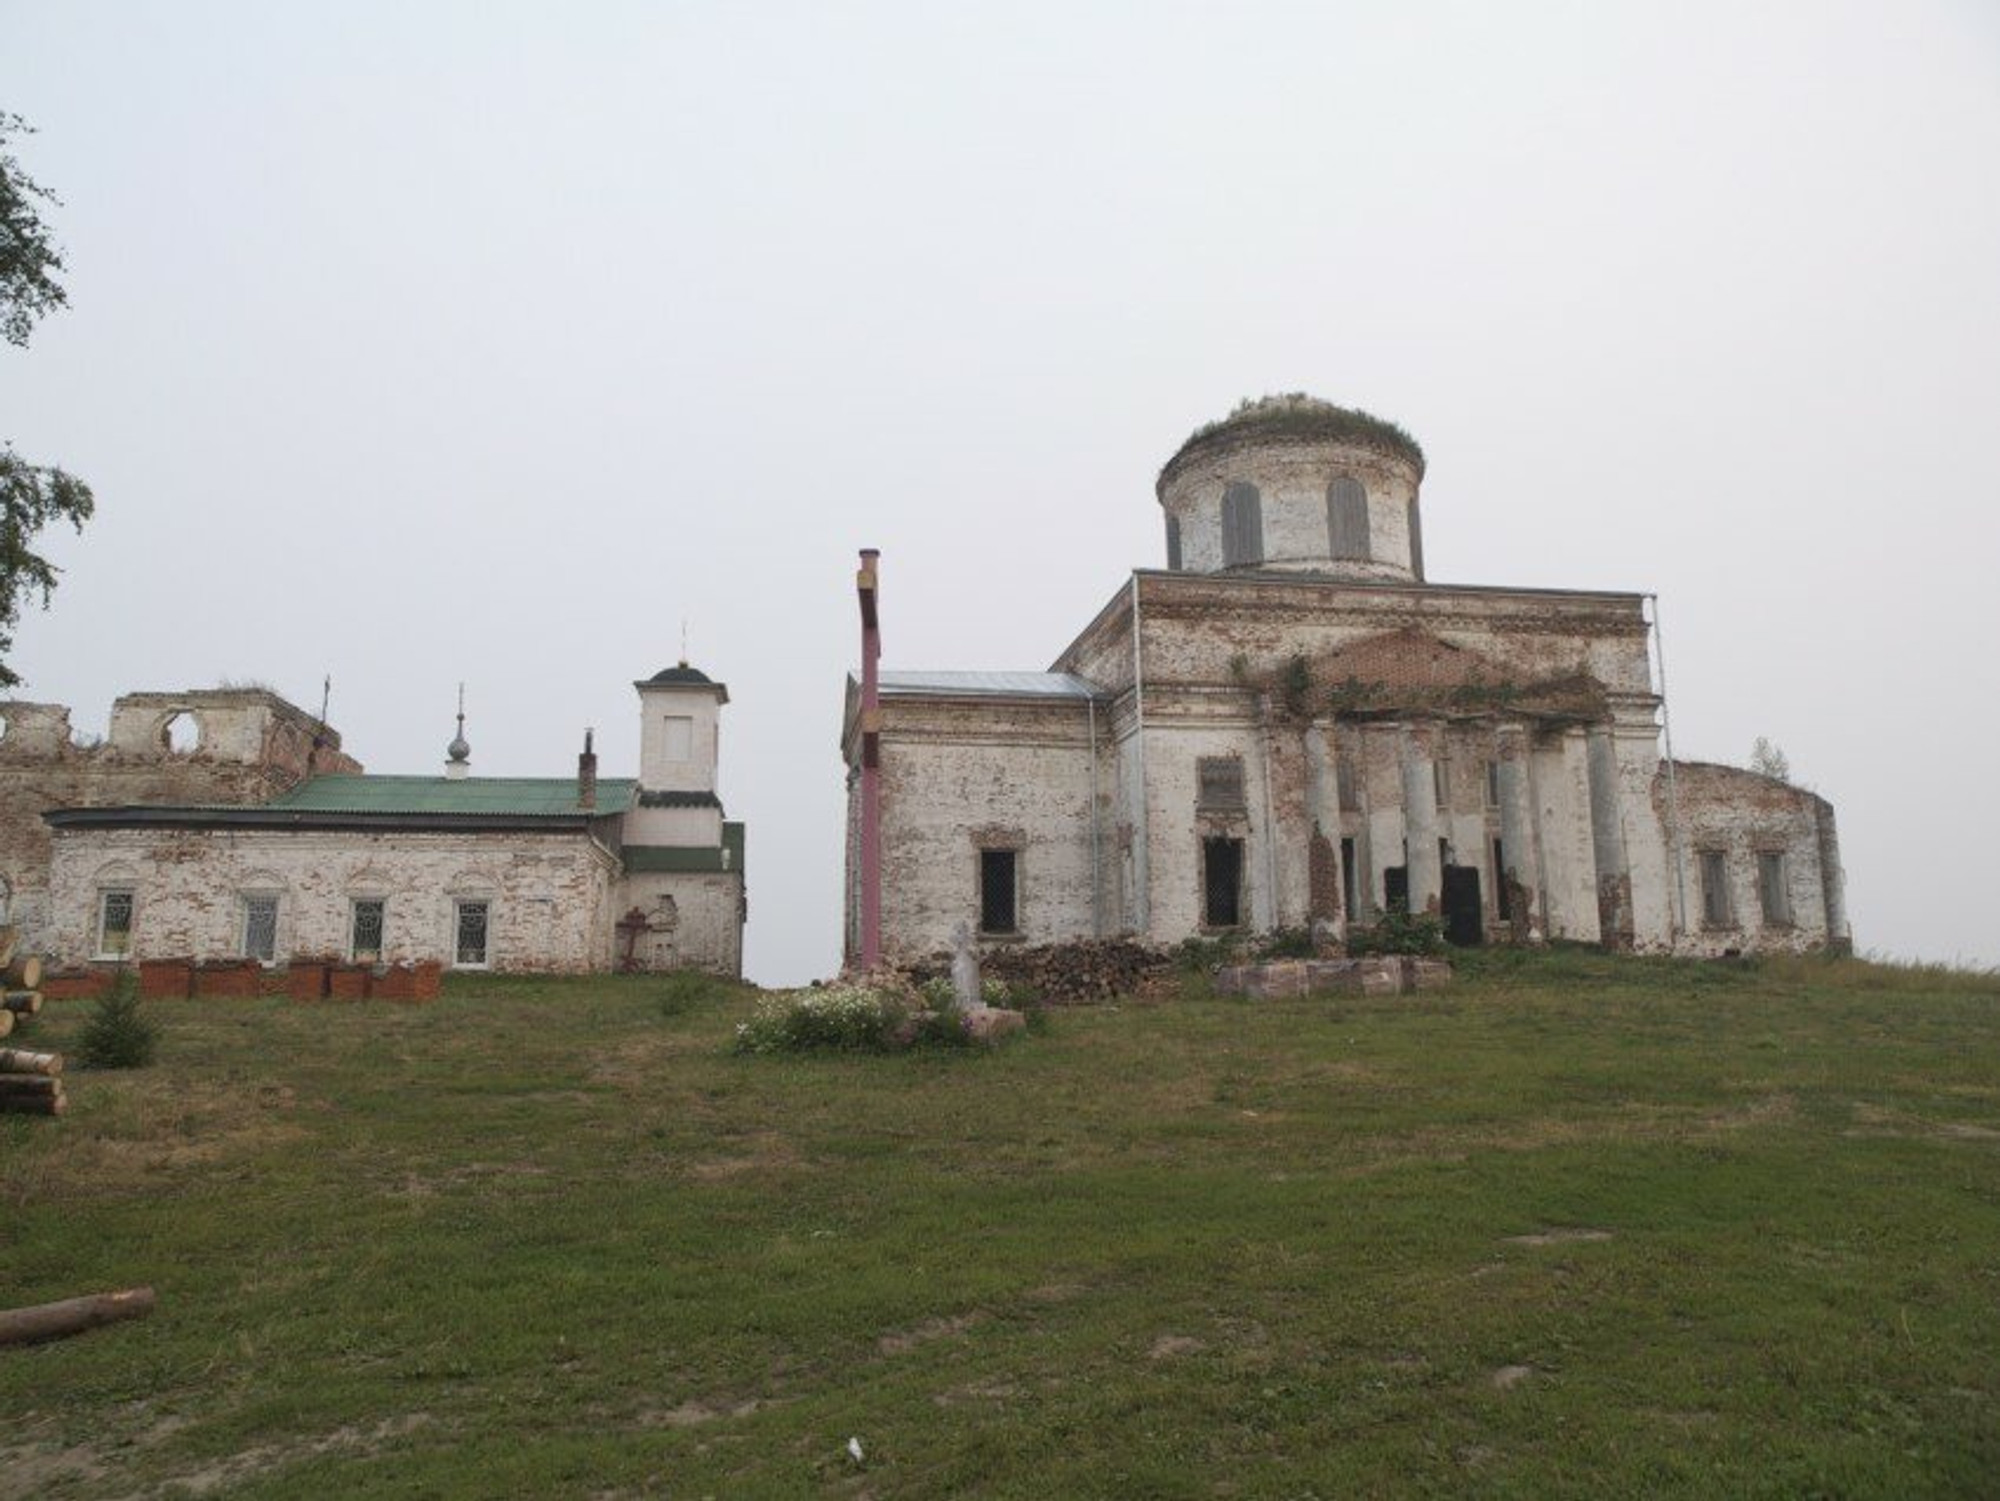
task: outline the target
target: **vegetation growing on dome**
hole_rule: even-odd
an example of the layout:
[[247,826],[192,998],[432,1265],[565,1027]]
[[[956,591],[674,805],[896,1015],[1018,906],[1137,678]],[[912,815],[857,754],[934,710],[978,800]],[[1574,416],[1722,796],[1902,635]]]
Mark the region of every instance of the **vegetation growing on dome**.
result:
[[1301,392],[1243,399],[1227,417],[1198,427],[1161,470],[1161,481],[1186,457],[1218,440],[1259,437],[1340,441],[1368,447],[1413,463],[1421,476],[1425,466],[1424,453],[1415,439],[1401,426],[1358,409],[1343,408]]

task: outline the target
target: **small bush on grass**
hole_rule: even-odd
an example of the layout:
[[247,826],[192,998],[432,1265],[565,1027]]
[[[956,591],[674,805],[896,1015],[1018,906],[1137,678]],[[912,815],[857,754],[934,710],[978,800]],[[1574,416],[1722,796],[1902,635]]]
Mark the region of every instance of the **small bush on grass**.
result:
[[[957,1004],[955,986],[949,975],[939,975],[924,981],[918,988],[925,1004],[935,1010],[941,1011],[954,1008]],[[986,976],[981,983],[981,1000],[988,1007],[1007,1007],[1013,1004],[1015,999],[1012,989],[1004,980]]]
[[1240,948],[1240,939],[1235,934],[1225,934],[1215,938],[1188,937],[1171,952],[1175,966],[1184,975],[1211,971],[1236,959]]
[[157,1048],[157,1027],[141,1014],[136,973],[122,968],[110,989],[98,999],[79,1039],[78,1054],[85,1067],[107,1069],[144,1067],[152,1061]]
[[1445,947],[1441,920],[1434,915],[1385,912],[1374,926],[1350,928],[1346,944],[1349,954],[1358,957],[1385,955],[1442,955]]
[[1278,928],[1264,935],[1257,942],[1255,948],[1256,957],[1261,960],[1313,958],[1317,956],[1318,946],[1309,928]]
[[779,993],[760,999],[750,1020],[738,1025],[734,1043],[735,1052],[760,1055],[796,1051],[885,1051],[893,1045],[896,1029],[906,1020],[906,1009],[898,1000],[877,990],[859,985],[835,985]]
[[725,982],[712,975],[697,970],[681,970],[668,973],[663,978],[657,1004],[661,1017],[669,1019],[684,1015],[703,1005],[722,1001],[729,996],[729,987]]

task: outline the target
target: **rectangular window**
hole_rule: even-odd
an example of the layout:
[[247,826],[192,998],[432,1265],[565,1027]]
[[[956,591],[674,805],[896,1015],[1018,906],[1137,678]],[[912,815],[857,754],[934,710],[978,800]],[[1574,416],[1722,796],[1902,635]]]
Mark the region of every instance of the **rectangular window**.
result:
[[692,739],[693,719],[688,716],[666,716],[664,722],[665,733],[663,751],[666,761],[685,762],[694,760]]
[[1018,931],[1018,860],[1016,851],[1009,849],[986,849],[979,852],[979,891],[980,931],[991,934],[1011,934]]
[[1242,925],[1241,892],[1243,865],[1243,841],[1231,838],[1207,838],[1202,841],[1203,859],[1203,923],[1207,928],[1233,928]]
[[1726,855],[1724,851],[1708,850],[1698,854],[1704,927],[1720,928],[1733,927],[1733,908],[1730,898]]
[[1242,482],[1231,482],[1226,486],[1223,501],[1223,563],[1225,567],[1254,565],[1263,562],[1263,542],[1261,520],[1261,494],[1255,486]]
[[1793,920],[1789,894],[1785,854],[1780,851],[1762,851],[1757,855],[1760,905],[1764,924],[1772,926],[1790,926]]
[[1433,762],[1435,800],[1437,808],[1441,811],[1448,811],[1451,803],[1451,779],[1449,762],[1441,757]]
[[1500,807],[1500,763],[1496,760],[1488,760],[1486,764],[1485,793],[1486,801],[1485,806],[1490,809]]
[[1181,533],[1178,519],[1170,514],[1166,519],[1167,566],[1169,570],[1179,571],[1183,568]]
[[1231,757],[1203,757],[1197,759],[1197,808],[1240,812],[1246,807],[1242,759]]
[[1360,811],[1355,765],[1350,758],[1341,755],[1336,762],[1336,782],[1338,803],[1341,811]]
[[485,900],[461,900],[455,903],[455,965],[462,967],[485,967],[488,961],[490,903]]
[[125,958],[130,954],[134,907],[134,893],[128,889],[112,889],[101,892],[97,952],[98,958]]
[[1357,908],[1357,887],[1355,866],[1356,854],[1355,840],[1351,838],[1342,838],[1339,843],[1342,890],[1344,910],[1350,921],[1357,921],[1361,918]]
[[353,963],[374,964],[381,962],[385,921],[385,902],[381,899],[357,899],[352,903],[350,956]]
[[275,962],[277,937],[278,897],[269,895],[247,896],[243,899],[244,921],[242,943],[243,956],[268,964]]

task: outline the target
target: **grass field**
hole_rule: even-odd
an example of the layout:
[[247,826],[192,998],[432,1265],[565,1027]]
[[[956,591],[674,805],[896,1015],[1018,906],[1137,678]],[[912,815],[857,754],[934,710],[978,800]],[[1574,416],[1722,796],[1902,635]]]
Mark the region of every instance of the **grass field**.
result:
[[[763,1059],[728,1052],[746,994],[670,998],[659,980],[467,981],[427,1009],[250,1002],[159,1003],[161,1061],[135,1074],[71,1072],[69,1116],[0,1119],[0,1305],[151,1282],[158,1313],[50,1346],[0,1351],[0,1496],[448,1496],[1325,1497],[1364,1495],[1990,1496],[2000,1492],[2000,981],[1813,961],[1746,966],[1497,954],[1476,957],[1453,989],[1413,999],[1253,1003],[1201,999],[1067,1011],[999,1052]],[[88,1008],[64,1003],[18,1042],[63,1048]]]

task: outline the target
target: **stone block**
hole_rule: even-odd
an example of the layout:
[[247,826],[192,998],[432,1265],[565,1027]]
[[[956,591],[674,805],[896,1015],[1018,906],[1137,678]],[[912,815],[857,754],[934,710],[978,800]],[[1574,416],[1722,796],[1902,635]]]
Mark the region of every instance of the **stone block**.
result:
[[1361,993],[1361,960],[1309,960],[1307,967],[1309,994],[1344,994]]
[[1247,994],[1254,999],[1270,1000],[1303,998],[1308,992],[1307,965],[1302,961],[1283,961],[1256,966],[1251,969]]
[[1240,996],[1246,994],[1246,976],[1248,972],[1245,966],[1237,965],[1227,965],[1219,968],[1214,974],[1213,988],[1217,995]]
[[1448,984],[1452,978],[1452,969],[1449,963],[1438,959],[1413,957],[1405,960],[1403,980],[1406,990],[1418,991],[1436,988]]
[[1026,1020],[1024,1013],[1014,1009],[995,1007],[980,1007],[963,1012],[966,1034],[975,1041],[991,1045],[1003,1037],[1025,1030]]

